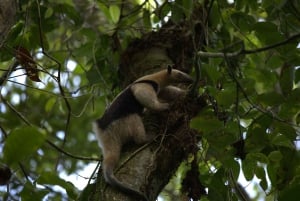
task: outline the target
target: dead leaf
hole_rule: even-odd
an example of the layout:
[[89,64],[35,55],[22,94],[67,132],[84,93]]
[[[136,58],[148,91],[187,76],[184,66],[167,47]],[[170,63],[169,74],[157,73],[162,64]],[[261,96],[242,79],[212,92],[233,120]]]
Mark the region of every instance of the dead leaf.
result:
[[30,54],[30,52],[25,48],[21,46],[17,46],[16,48],[15,46],[15,56],[18,61],[24,68],[28,77],[33,81],[37,82],[41,82],[38,75],[38,69],[36,63],[33,58]]

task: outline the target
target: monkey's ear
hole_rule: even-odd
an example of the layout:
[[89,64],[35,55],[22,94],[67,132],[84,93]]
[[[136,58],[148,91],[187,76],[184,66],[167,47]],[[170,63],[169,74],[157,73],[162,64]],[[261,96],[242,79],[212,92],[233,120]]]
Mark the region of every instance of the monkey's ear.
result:
[[169,64],[167,70],[168,74],[171,74],[172,70],[172,66],[170,65]]

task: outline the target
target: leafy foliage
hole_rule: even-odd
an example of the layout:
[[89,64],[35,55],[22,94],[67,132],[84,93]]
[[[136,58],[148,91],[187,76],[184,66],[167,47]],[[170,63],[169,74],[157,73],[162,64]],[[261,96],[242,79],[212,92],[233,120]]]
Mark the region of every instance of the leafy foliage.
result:
[[[207,33],[206,43],[201,50],[190,47],[195,56],[195,60],[200,59],[200,75],[205,85],[198,90],[208,96],[209,106],[194,118],[190,125],[199,131],[199,151],[190,161],[197,161],[197,178],[206,189],[206,196],[202,191],[201,200],[233,200],[242,199],[237,191],[238,187],[236,182],[242,171],[246,181],[241,184],[243,190],[255,178],[257,182],[255,193],[257,199],[261,197],[276,200],[292,200],[299,196],[300,160],[297,142],[299,138],[300,62],[299,42],[300,34],[300,5],[297,0],[227,1],[178,0],[172,1],[117,1],[26,0],[19,2],[19,11],[16,17],[16,21],[0,50],[0,90],[1,94],[0,111],[0,166],[7,164],[13,173],[8,188],[0,188],[0,196],[5,200],[40,200],[44,199],[61,200],[76,199],[80,193],[76,187],[62,178],[60,172],[73,174],[98,157],[99,153],[94,136],[91,131],[91,122],[103,112],[106,105],[118,92],[118,66],[121,53],[132,40],[145,34],[160,29],[169,19],[178,24],[196,14],[192,11],[199,4],[205,5],[208,21],[200,23]],[[37,66],[39,83],[26,76],[26,69],[15,59],[15,51],[18,46],[23,47]],[[163,196],[166,201],[180,185],[192,162],[188,161],[178,171],[166,190],[167,196]],[[62,193],[56,186],[64,189]]]

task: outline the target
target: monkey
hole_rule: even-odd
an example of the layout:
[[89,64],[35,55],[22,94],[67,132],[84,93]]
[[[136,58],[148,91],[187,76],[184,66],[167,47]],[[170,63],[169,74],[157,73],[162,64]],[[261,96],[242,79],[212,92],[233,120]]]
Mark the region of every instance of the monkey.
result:
[[142,119],[142,115],[145,109],[161,112],[170,109],[170,103],[161,101],[158,96],[164,97],[167,99],[173,99],[179,95],[185,94],[185,90],[179,88],[171,85],[178,83],[192,83],[193,79],[187,74],[181,71],[174,69],[169,65],[168,68],[142,77],[133,82],[117,95],[110,105],[105,111],[101,118],[97,119],[94,123],[94,130],[96,134],[99,146],[101,148],[103,157],[102,165],[103,173],[105,181],[113,187],[121,191],[130,195],[133,195],[142,200],[148,200],[146,196],[138,190],[134,189],[127,184],[120,181],[114,175],[113,171],[120,157],[122,146],[128,142],[133,141],[139,145],[150,141],[152,138],[146,135],[146,133]]

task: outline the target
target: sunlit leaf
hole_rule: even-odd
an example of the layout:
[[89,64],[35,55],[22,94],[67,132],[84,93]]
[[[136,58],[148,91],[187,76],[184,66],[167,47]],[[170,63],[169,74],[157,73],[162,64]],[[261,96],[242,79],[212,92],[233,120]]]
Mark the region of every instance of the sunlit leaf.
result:
[[48,7],[45,13],[45,18],[48,18],[52,16],[53,14],[53,8],[49,7]]
[[53,107],[57,101],[57,99],[55,98],[50,98],[47,102],[45,106],[45,110],[46,112],[50,112],[53,108]]
[[120,15],[120,8],[116,5],[111,5],[109,8],[110,15],[112,20],[115,24],[118,23]]

